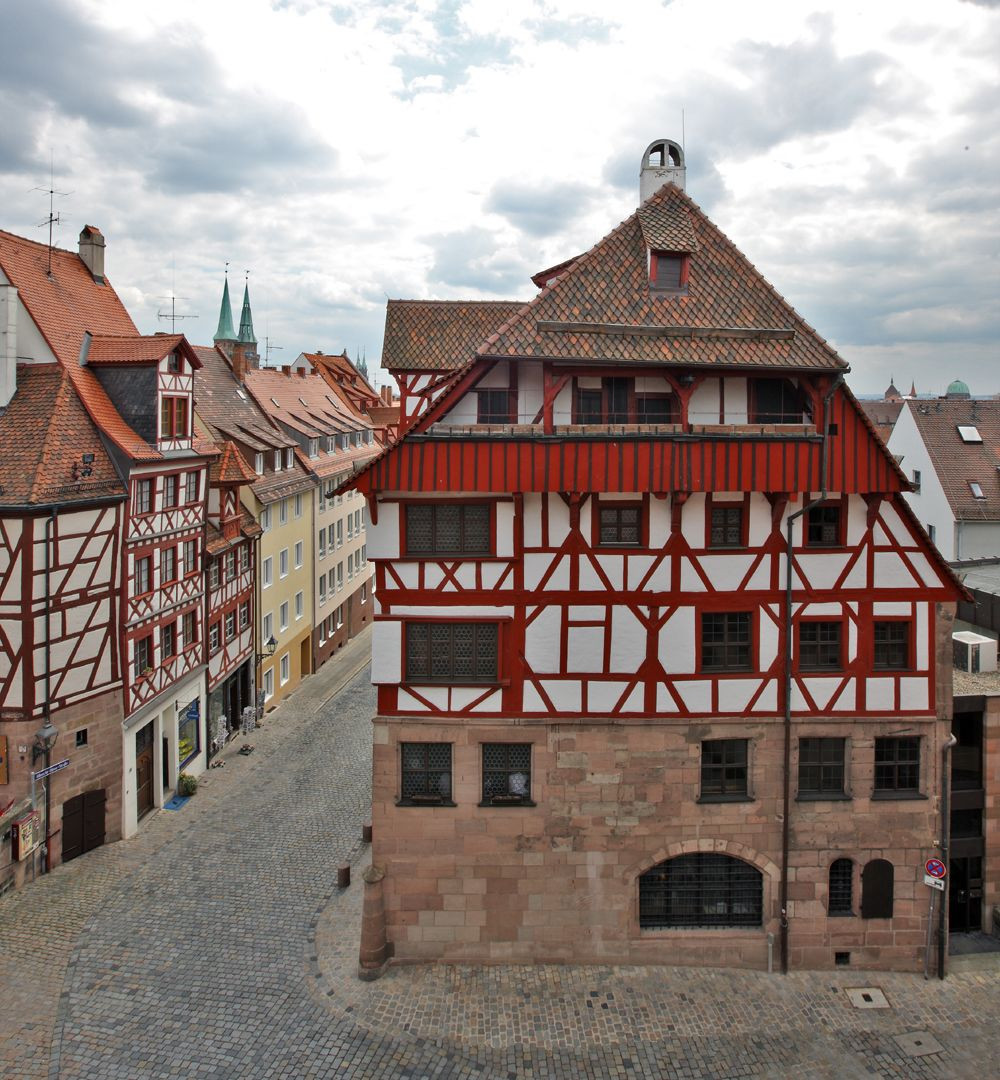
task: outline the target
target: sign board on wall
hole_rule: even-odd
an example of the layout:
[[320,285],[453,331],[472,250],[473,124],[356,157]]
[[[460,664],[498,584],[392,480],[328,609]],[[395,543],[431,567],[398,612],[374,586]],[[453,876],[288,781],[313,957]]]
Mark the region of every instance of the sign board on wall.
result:
[[34,810],[12,823],[12,855],[15,861],[22,861],[42,844],[42,826],[41,815],[38,810]]

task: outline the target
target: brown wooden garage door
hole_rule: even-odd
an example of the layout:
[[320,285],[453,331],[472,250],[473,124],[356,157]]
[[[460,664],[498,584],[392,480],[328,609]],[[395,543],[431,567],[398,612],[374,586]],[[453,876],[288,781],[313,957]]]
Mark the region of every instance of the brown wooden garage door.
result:
[[62,861],[66,862],[103,844],[105,839],[105,789],[97,789],[80,794],[63,804],[62,845]]

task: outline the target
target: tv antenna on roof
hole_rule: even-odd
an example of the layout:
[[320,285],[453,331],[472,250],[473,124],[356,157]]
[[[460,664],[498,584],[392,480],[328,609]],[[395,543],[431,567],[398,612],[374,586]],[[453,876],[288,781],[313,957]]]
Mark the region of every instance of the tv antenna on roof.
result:
[[271,351],[280,351],[284,348],[281,346],[273,345],[270,338],[265,334],[265,359],[264,357],[265,366],[267,366]]
[[50,184],[49,188],[37,186],[30,190],[44,192],[49,195],[49,215],[35,227],[41,227],[48,225],[49,232],[48,239],[48,259],[47,274],[51,277],[52,269],[53,225],[61,223],[60,215],[54,212],[54,197],[67,197],[73,193],[62,192],[54,189],[54,167],[51,152],[50,155]]
[[171,334],[176,333],[175,324],[177,320],[197,318],[198,314],[180,314],[176,313],[176,300],[187,300],[187,298],[175,296],[175,268],[172,261],[172,293],[168,296],[162,296],[158,299],[170,300],[170,309],[168,312],[162,311],[158,311],[157,316],[160,319],[165,320],[169,319],[171,323]]

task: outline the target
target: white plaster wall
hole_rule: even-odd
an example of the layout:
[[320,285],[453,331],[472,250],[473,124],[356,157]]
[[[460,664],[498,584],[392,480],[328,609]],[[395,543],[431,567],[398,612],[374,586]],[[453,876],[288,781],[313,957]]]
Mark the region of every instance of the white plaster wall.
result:
[[514,504],[510,502],[498,502],[496,506],[496,535],[497,539],[496,554],[501,557],[508,557],[513,555],[514,547],[513,541],[514,535]]
[[875,588],[915,588],[918,584],[901,558],[896,552],[881,552],[877,551],[874,555],[873,571],[874,579],[873,584]]
[[[569,508],[560,496],[554,492],[548,495],[548,513],[549,545],[554,548],[559,547],[565,540],[569,534],[570,525],[569,514]],[[585,520],[589,524],[589,516],[592,506],[592,500],[587,500],[586,504],[581,508],[581,527],[585,530],[590,525],[584,525]]]
[[526,629],[525,646],[525,655],[532,670],[541,673],[557,673],[560,669],[560,609],[554,606],[545,608]]
[[567,627],[567,647],[566,670],[570,672],[600,673],[604,667],[603,658],[605,633],[602,627],[571,626]]
[[677,610],[659,631],[658,656],[664,671],[671,673],[695,673],[695,614],[694,609],[685,607]]
[[612,671],[634,673],[645,659],[647,634],[646,629],[629,608],[615,605],[612,609],[612,630],[610,662]]
[[518,370],[518,416],[526,418],[523,422],[528,423],[532,421],[541,407],[543,399],[543,378],[541,365],[536,363],[520,363]]
[[[541,546],[541,500],[547,496],[536,493],[528,493],[524,495],[523,508],[524,543],[526,548],[537,548]],[[552,503],[556,500],[556,496],[549,496],[549,509],[551,514]]]
[[711,377],[706,379],[696,387],[692,393],[689,403],[688,416],[690,422],[696,424],[718,424],[719,420],[720,398],[720,379],[716,377]]
[[396,684],[402,681],[402,623],[395,621],[376,620],[373,625],[372,638],[372,652],[371,683],[376,684]]
[[725,418],[727,423],[738,424],[748,424],[748,380],[744,378],[726,378],[724,392]]
[[959,521],[956,527],[956,559],[969,559],[1000,555],[1000,521],[981,522]]
[[367,530],[367,552],[369,560],[376,559],[394,559],[399,557],[399,516],[400,508],[398,503],[378,502],[378,524],[368,521]]
[[705,526],[706,498],[704,493],[693,493],[683,505],[681,515],[681,532],[688,544],[695,548],[703,548],[705,540]]

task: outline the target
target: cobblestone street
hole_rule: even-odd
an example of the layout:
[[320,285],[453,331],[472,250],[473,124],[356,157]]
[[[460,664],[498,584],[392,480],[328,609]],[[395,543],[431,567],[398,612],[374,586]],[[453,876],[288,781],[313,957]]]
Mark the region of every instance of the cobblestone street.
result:
[[[355,979],[364,849],[359,832],[368,815],[371,691],[363,669],[338,693],[338,681],[363,665],[367,633],[266,719],[251,757],[227,756],[225,769],[210,770],[196,796],[178,812],[161,811],[145,823],[138,838],[87,854],[0,902],[0,1073],[11,1080],[137,1080],[141,1078],[470,1077],[493,1078],[702,1077],[986,1077],[1000,1053],[1000,964],[993,956],[960,958],[946,982],[849,971],[789,976],[671,968],[519,967],[399,967],[371,985]],[[855,1010],[845,988],[881,987],[890,1008]],[[341,895],[336,888],[337,865],[350,859],[355,883]]]

